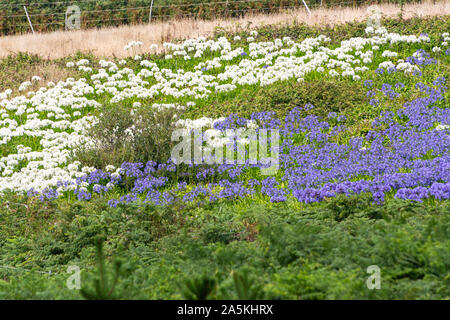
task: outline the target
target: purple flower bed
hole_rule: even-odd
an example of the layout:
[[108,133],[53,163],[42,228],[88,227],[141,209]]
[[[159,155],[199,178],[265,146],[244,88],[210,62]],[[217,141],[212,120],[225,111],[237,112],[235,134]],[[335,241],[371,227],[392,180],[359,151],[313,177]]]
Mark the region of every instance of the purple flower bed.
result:
[[[290,198],[305,203],[319,202],[326,198],[334,197],[339,194],[371,193],[375,202],[382,203],[388,193],[396,198],[420,201],[427,198],[442,200],[450,198],[450,184],[448,180],[450,173],[450,137],[448,127],[438,131],[435,124],[450,125],[450,108],[441,108],[435,103],[443,100],[446,89],[444,77],[438,77],[430,87],[420,82],[415,85],[425,96],[407,103],[396,111],[382,111],[372,123],[372,129],[364,136],[354,136],[345,143],[337,143],[335,137],[346,131],[345,116],[331,112],[325,120],[313,115],[305,115],[305,111],[315,108],[311,104],[291,110],[283,121],[276,118],[274,112],[254,112],[248,120],[233,114],[215,125],[216,129],[223,130],[242,127],[250,120],[255,120],[261,128],[278,129],[281,137],[280,171],[273,177],[248,178],[254,168],[260,168],[261,164],[201,166],[191,165],[197,171],[193,177],[171,162],[160,164],[151,161],[147,163],[123,163],[120,177],[99,169],[76,180],[75,194],[79,200],[89,200],[94,196],[112,197],[104,194],[118,187],[124,195],[116,199],[109,199],[109,205],[114,207],[121,203],[128,203],[140,200],[158,205],[165,205],[178,199],[185,202],[206,201],[213,202],[222,199],[240,199],[258,194],[268,197],[271,202],[283,202]],[[53,200],[62,195],[55,190],[47,189],[39,194],[30,189],[29,196],[39,196],[41,200]],[[392,100],[398,95],[389,84],[384,84],[380,91]],[[366,87],[372,87],[372,81],[366,81]]]

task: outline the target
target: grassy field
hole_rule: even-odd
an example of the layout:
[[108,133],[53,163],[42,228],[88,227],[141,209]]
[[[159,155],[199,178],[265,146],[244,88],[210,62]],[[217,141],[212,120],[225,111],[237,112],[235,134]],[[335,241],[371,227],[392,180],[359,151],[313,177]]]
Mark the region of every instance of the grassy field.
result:
[[[384,19],[382,31],[369,30],[363,21],[328,28],[301,24],[265,26],[252,31],[232,33],[219,28],[210,39],[193,39],[166,45],[164,54],[148,43],[131,42],[124,50],[129,57],[106,60],[84,53],[51,60],[28,54],[13,55],[0,61],[0,299],[80,299],[84,298],[165,299],[450,299],[450,208],[449,173],[450,121],[448,84],[450,73],[450,16],[406,19]],[[251,126],[281,131],[280,168],[271,176],[261,175],[261,165],[175,165],[167,161],[173,146],[168,140],[176,125],[222,129]],[[377,290],[368,289],[368,266],[379,266],[382,286]],[[69,290],[70,265],[81,269],[81,290]]]

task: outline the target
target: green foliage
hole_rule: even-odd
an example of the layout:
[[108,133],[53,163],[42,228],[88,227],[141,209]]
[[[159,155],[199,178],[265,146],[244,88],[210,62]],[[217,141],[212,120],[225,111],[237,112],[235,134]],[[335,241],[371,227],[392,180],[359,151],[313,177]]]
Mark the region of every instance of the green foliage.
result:
[[252,112],[257,112],[269,110],[276,112],[278,116],[283,117],[291,110],[297,106],[303,106],[308,103],[314,104],[315,108],[307,113],[325,117],[331,112],[354,112],[361,109],[369,103],[362,85],[343,81],[315,80],[301,83],[295,81],[279,82],[267,87],[248,88],[240,90],[233,98],[226,101],[219,106],[212,107],[207,105],[203,108],[200,108],[186,115],[195,117],[200,114],[214,117],[226,115],[233,113],[238,112],[240,116],[250,116]]
[[[82,270],[90,269],[92,265],[98,265],[95,273],[83,271],[82,284],[85,291],[98,298],[178,299],[183,297],[193,299],[243,299],[247,297],[257,299],[444,299],[449,297],[450,225],[450,201],[417,203],[400,200],[388,200],[381,206],[374,204],[367,196],[339,197],[319,204],[302,207],[293,204],[268,206],[261,204],[242,205],[232,203],[211,205],[203,208],[169,208],[156,210],[150,206],[135,205],[111,208],[99,201],[86,203],[61,201],[46,205],[9,195],[0,210],[0,265],[22,268],[30,271],[17,271],[7,268],[0,268],[0,297],[5,299],[20,298],[32,299],[47,298],[80,299],[79,292],[65,288],[67,265],[79,265]],[[381,290],[368,290],[365,284],[368,275],[365,268],[377,264],[381,270]],[[104,258],[113,255],[123,262],[119,277],[115,277],[114,264],[108,268]],[[99,237],[106,240],[102,256],[96,253],[95,246]],[[219,234],[231,229],[227,236],[213,237],[214,224]],[[190,279],[190,284],[180,286],[180,279]],[[107,281],[102,284],[101,269]],[[115,282],[113,294],[108,295]],[[54,275],[48,277],[49,269]]]
[[[339,222],[347,218],[351,215],[357,214],[361,215],[365,208],[371,208],[370,203],[373,201],[369,195],[365,194],[358,197],[352,197],[340,196],[326,206],[325,216],[332,218]],[[370,218],[381,218],[380,214],[370,213]]]
[[185,286],[182,290],[183,297],[188,300],[206,300],[211,299],[215,296],[217,288],[217,280],[204,275],[193,279],[189,279],[185,281]]
[[174,144],[171,140],[172,133],[175,129],[174,120],[174,116],[179,114],[179,110],[172,109],[156,110],[149,108],[142,107],[136,110],[120,105],[102,106],[97,123],[90,128],[88,135],[93,141],[92,145],[84,145],[74,152],[74,157],[84,165],[101,168],[109,164],[118,167],[124,162],[145,162],[152,160],[160,163],[164,163],[169,159],[172,148]]
[[226,283],[230,279],[224,279],[224,281],[220,282],[215,278],[204,275],[203,276],[185,280],[182,290],[182,294],[185,299],[192,300],[224,299],[255,300],[263,299],[265,295],[261,284],[257,284],[258,280],[250,275],[250,271],[247,267],[240,270],[231,272],[231,277],[233,285],[229,290],[226,289],[227,285]]
[[237,297],[240,300],[254,300],[263,299],[264,295],[261,285],[256,284],[257,280],[249,275],[249,269],[245,269],[239,272],[233,272],[232,275],[236,291]]
[[214,243],[219,242],[227,244],[236,239],[236,235],[235,232],[230,225],[220,225],[212,224],[210,225],[206,225],[203,229],[202,227],[202,232],[201,237],[205,243]]
[[99,239],[96,245],[96,254],[98,277],[94,281],[94,291],[91,291],[83,287],[80,292],[82,296],[86,299],[91,300],[105,300],[116,299],[114,289],[115,289],[120,276],[121,270],[121,260],[115,260],[113,264],[114,273],[111,285],[108,284],[108,276],[105,264],[105,259],[103,251],[103,242]]

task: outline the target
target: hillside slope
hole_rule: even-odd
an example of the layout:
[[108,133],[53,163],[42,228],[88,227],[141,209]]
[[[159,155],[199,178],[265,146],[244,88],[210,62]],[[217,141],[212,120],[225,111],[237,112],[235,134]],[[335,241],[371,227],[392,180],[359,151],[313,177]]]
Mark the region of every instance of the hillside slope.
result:
[[[450,53],[449,16],[384,20],[382,29],[367,28],[363,21],[328,28],[301,24],[267,26],[233,33],[218,29],[213,36],[166,44],[163,54],[129,37],[127,57],[105,59],[84,53],[54,60],[21,54],[1,60],[0,119],[0,299],[79,299],[83,298],[194,299],[448,299],[450,295],[450,116],[449,99]],[[201,163],[175,163],[180,154],[173,153],[180,140],[171,140],[174,132],[183,133],[177,137],[197,144],[188,160],[201,150]],[[67,288],[69,266],[80,267],[83,292]],[[372,266],[380,269],[380,290],[367,285]],[[251,157],[252,134],[259,136],[258,159]],[[110,285],[116,276],[115,288],[95,286],[105,273]],[[223,145],[231,145],[232,156],[224,163]],[[250,133],[232,140],[240,132]],[[274,167],[268,172],[266,160]]]

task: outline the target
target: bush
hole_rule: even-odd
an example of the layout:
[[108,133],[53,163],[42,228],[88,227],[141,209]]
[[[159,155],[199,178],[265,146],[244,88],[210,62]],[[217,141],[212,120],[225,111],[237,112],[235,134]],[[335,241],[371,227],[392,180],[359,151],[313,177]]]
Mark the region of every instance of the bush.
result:
[[369,102],[366,96],[363,86],[353,83],[342,81],[315,80],[315,81],[301,83],[292,81],[276,83],[267,87],[247,88],[240,91],[234,98],[224,101],[219,108],[211,105],[196,109],[194,114],[187,115],[195,118],[200,114],[212,117],[222,116],[237,112],[243,117],[249,116],[254,112],[258,112],[270,110],[276,112],[277,116],[284,117],[289,111],[298,106],[304,107],[308,102],[316,106],[307,113],[319,116],[326,117],[329,112],[336,112],[353,113],[363,109]]
[[120,167],[123,162],[146,162],[152,160],[162,164],[170,158],[170,153],[174,144],[171,140],[171,136],[176,127],[174,123],[174,117],[178,117],[179,109],[175,108],[165,108],[159,109],[142,107],[136,110],[125,107],[121,105],[115,105],[111,106],[103,106],[98,121],[88,130],[89,142],[79,147],[74,153],[74,157],[84,165],[99,168],[109,165]]

